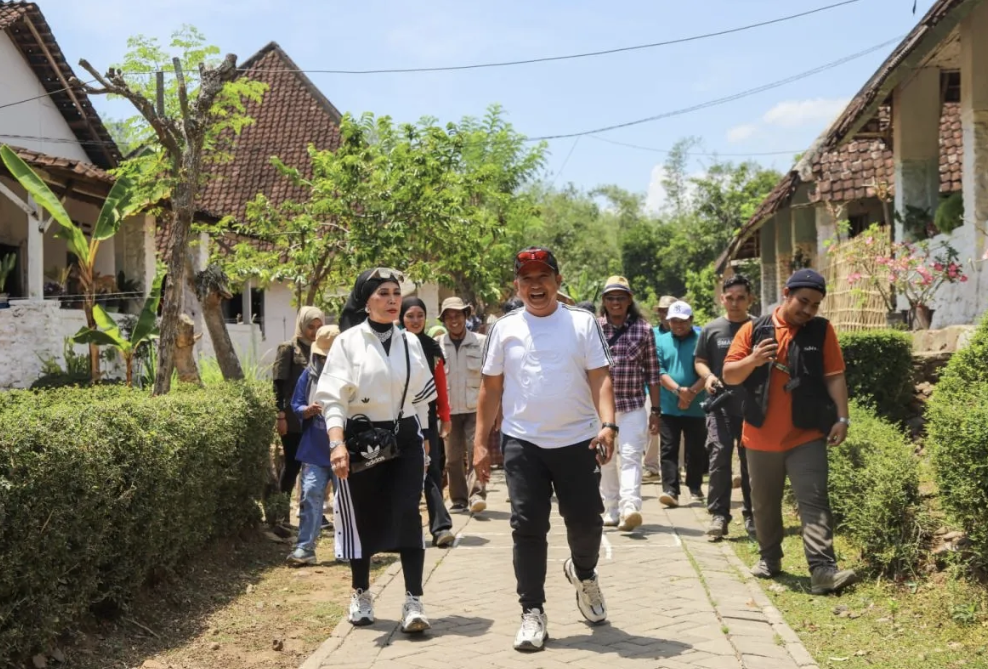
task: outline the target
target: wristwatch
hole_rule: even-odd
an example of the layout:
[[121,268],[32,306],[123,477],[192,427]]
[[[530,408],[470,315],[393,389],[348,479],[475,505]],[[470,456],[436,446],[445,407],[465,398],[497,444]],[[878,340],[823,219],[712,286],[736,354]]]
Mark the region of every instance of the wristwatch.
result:
[[837,420],[838,423],[842,423],[850,427],[851,423],[851,422],[850,418],[846,417],[839,417]]
[[661,414],[661,407],[659,406],[652,406],[650,410],[651,413],[657,414]]
[[336,449],[335,448],[344,444],[345,442],[341,440],[332,440],[329,442],[330,450]]
[[619,432],[619,428],[617,424],[610,422],[603,422],[602,424],[602,428],[610,428],[613,432],[617,433]]

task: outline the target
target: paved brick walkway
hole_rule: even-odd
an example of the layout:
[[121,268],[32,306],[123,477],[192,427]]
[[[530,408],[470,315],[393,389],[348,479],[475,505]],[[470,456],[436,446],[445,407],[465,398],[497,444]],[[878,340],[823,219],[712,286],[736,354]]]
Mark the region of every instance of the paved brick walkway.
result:
[[550,537],[546,608],[551,639],[542,653],[522,654],[511,647],[520,620],[511,559],[510,512],[503,480],[496,476],[490,487],[488,511],[481,517],[455,516],[457,542],[453,550],[428,549],[424,603],[434,628],[420,638],[408,637],[397,630],[404,593],[399,564],[395,564],[374,584],[376,624],[356,629],[344,621],[301,669],[375,669],[468,667],[618,669],[626,668],[815,669],[817,665],[727,545],[708,543],[702,533],[707,516],[700,504],[664,511],[655,499],[657,485],[645,486],[644,525],[633,535],[606,530],[598,569],[609,612],[608,623],[596,627],[586,624],[576,608],[573,589],[563,576],[562,565],[568,553],[562,519],[554,513]]

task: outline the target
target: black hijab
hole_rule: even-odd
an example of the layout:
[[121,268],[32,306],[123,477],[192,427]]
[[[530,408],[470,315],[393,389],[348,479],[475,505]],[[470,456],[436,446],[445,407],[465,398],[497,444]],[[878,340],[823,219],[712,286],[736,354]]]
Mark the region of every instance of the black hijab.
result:
[[382,284],[390,282],[400,285],[396,279],[390,278],[369,278],[375,270],[370,268],[359,275],[340,315],[339,323],[341,332],[361,324],[367,319],[368,315],[365,308],[368,300]]
[[[440,360],[444,361],[444,356],[441,348],[436,340],[428,336],[423,328],[423,332],[415,334],[420,342],[427,360],[430,370],[434,370],[436,366],[436,361]],[[426,304],[419,298],[414,296],[408,296],[403,299],[400,314],[400,321],[404,328],[404,317],[409,309],[416,306],[421,308],[424,314],[427,314]]]

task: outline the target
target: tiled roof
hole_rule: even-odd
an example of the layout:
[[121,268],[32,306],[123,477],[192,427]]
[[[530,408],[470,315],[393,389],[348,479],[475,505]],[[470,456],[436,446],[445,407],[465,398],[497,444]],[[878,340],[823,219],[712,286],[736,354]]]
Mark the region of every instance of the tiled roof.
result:
[[82,161],[53,156],[35,151],[11,146],[15,153],[23,160],[30,165],[54,173],[69,174],[76,178],[80,177],[112,186],[114,180],[112,176],[103,170],[89,163]]
[[120,152],[86,94],[79,86],[66,91],[66,84],[75,75],[59,47],[45,18],[35,3],[11,2],[0,0],[0,30],[4,31],[35,73],[40,84],[45,88],[51,101],[60,112],[94,165],[103,169],[115,168],[121,159]]
[[215,166],[200,201],[200,208],[218,217],[230,215],[243,221],[247,203],[261,192],[276,204],[290,199],[303,199],[307,197],[306,189],[294,186],[271,165],[270,158],[275,155],[288,165],[298,168],[304,176],[310,174],[307,146],[312,143],[317,149],[335,149],[339,144],[338,124],[342,115],[302,72],[290,71],[300,69],[277,44],[272,42],[241,65],[244,72],[240,75],[269,85],[261,103],[247,103],[246,114],[254,119],[254,124],[244,129],[233,148],[231,161]]
[[[895,169],[893,152],[882,139],[852,140],[837,150],[821,153],[814,162],[812,168],[816,187],[809,197],[814,201],[848,202],[876,196],[874,185],[885,183],[894,188]],[[948,103],[943,106],[940,128],[940,192],[947,193],[961,190],[962,137],[959,104]]]

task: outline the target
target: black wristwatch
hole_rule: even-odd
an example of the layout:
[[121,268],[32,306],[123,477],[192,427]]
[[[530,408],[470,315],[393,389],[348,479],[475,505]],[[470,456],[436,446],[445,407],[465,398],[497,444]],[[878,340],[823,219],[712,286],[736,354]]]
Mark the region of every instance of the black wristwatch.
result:
[[610,428],[614,433],[618,433],[619,432],[619,428],[617,424],[610,422],[603,422],[602,424],[602,428]]
[[659,406],[655,406],[651,407],[650,412],[654,414],[661,414],[661,407]]

